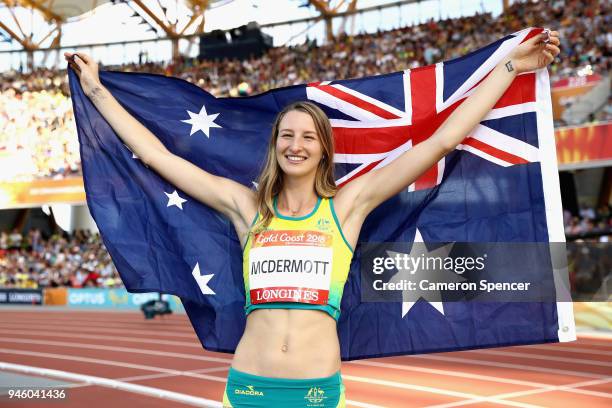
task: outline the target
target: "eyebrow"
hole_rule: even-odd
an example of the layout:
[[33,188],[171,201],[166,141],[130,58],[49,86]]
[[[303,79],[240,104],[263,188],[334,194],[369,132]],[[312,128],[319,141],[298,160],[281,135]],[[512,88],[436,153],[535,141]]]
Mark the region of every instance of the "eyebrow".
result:
[[[279,132],[289,132],[293,133],[294,131],[291,129],[280,129]],[[316,135],[317,134],[316,131],[311,131],[309,130],[302,133],[307,134],[312,134]]]

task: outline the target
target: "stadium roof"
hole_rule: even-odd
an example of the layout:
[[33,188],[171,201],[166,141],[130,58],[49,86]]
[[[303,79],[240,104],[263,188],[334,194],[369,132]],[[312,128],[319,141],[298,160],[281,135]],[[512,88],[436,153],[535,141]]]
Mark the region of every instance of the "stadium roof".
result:
[[60,19],[64,21],[69,18],[82,15],[105,3],[110,2],[110,0],[24,0],[18,1],[4,0],[4,3],[8,3],[15,2],[24,5],[30,6],[42,12],[48,20]]
[[[61,47],[64,24],[88,19],[104,6],[122,6],[122,10],[129,9],[133,17],[138,17],[138,24],[143,24],[159,38],[176,39],[186,34],[198,34],[204,32],[205,16],[203,12],[235,2],[235,0],[182,0],[178,1],[126,0],[0,0],[0,5],[4,5],[4,16],[0,22],[0,38],[5,42],[11,41],[7,36],[21,45],[22,49],[29,52],[40,49]],[[341,12],[356,11],[358,0],[283,0],[299,8],[306,6],[318,14],[318,18],[326,21],[328,39],[333,38],[331,18]],[[381,4],[390,0],[363,0]],[[34,13],[41,22],[33,27]],[[253,0],[250,5],[256,9],[260,2]],[[243,9],[239,12],[251,14],[252,10]]]

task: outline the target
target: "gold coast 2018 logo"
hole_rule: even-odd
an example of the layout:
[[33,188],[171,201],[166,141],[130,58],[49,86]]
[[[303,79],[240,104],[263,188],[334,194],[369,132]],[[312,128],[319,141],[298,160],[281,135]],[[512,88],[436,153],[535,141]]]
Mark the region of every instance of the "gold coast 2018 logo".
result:
[[239,389],[235,389],[235,394],[245,395],[258,396],[264,396],[264,393],[260,391],[255,390],[253,385],[247,385],[247,390]]
[[324,395],[325,391],[319,387],[311,387],[308,392],[304,398],[310,403],[306,406],[313,407],[321,407],[325,406],[324,401],[327,397]]

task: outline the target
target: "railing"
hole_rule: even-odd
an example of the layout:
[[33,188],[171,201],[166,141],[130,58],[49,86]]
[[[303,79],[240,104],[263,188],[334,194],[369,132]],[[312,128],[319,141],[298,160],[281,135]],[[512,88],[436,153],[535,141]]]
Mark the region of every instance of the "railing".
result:
[[[350,12],[340,13],[332,18],[334,32],[338,32],[346,18],[346,30],[349,34],[368,33],[423,23],[432,19],[456,18],[481,13],[489,12],[496,16],[501,13],[501,1],[492,2],[470,1],[466,0],[450,3],[440,0],[402,0],[370,7],[366,7]],[[56,48],[45,48],[33,52],[34,67],[63,68],[65,63],[62,55],[64,51],[73,51],[77,49],[88,53],[98,60],[102,60],[108,65],[150,62],[164,62],[169,60],[171,55],[171,38],[157,38],[144,40],[133,40],[114,43],[99,43],[67,45]],[[320,16],[260,25],[263,32],[274,37],[274,46],[301,44],[307,39],[316,40],[320,44],[325,42],[325,23]],[[0,50],[0,73],[11,69],[27,72],[27,52],[20,50]],[[179,42],[179,50],[182,55],[195,58],[199,52],[199,34],[181,36]]]

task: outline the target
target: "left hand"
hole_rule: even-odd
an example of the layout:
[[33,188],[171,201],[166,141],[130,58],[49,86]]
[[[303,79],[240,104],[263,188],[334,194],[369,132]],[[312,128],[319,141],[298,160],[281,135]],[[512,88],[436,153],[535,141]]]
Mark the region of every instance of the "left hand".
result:
[[[519,73],[532,71],[543,68],[550,64],[560,52],[560,40],[558,31],[550,31],[548,36],[546,31],[536,35],[518,46],[509,56],[515,69]],[[549,41],[545,42],[548,37]]]

